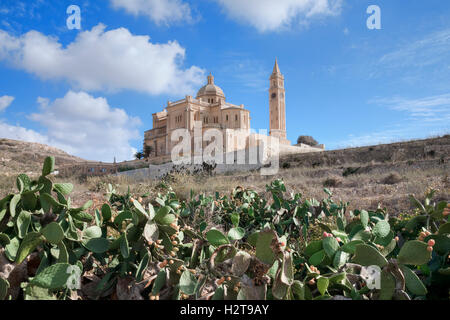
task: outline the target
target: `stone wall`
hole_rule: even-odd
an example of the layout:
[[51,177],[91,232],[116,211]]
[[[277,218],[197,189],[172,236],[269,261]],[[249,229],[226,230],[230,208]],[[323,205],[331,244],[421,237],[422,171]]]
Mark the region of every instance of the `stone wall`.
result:
[[[176,171],[188,171],[192,173],[201,170],[203,163],[215,164],[214,173],[219,174],[242,172],[257,170],[262,169],[261,173],[269,175],[277,173],[280,166],[279,157],[272,154],[270,147],[266,149],[266,154],[262,154],[262,148],[258,147],[249,147],[251,148],[223,154],[222,161],[215,160],[198,156],[182,158],[178,159],[175,163],[172,161],[160,164],[150,164],[148,168],[116,173],[119,175],[124,175],[145,178],[158,179],[171,172]],[[279,156],[297,153],[320,152],[324,149],[313,148],[307,145],[293,146],[279,145],[280,152]]]

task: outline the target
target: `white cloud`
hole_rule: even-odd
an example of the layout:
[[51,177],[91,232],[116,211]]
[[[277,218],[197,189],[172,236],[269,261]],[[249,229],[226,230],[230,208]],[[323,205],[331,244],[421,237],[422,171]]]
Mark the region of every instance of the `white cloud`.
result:
[[0,97],[0,112],[4,111],[7,107],[9,107],[14,100],[15,99],[14,97],[5,95]]
[[391,128],[370,133],[358,135],[349,135],[347,139],[333,143],[327,145],[329,149],[337,149],[357,147],[368,146],[414,140],[423,139],[450,134],[450,129],[443,127],[428,127],[418,124],[418,127],[404,127],[398,128],[398,126]]
[[122,9],[136,16],[141,15],[147,16],[152,21],[158,25],[168,25],[173,23],[182,21],[189,22],[193,21],[189,4],[180,0],[110,0],[113,7]]
[[410,120],[417,120],[423,122],[435,122],[450,123],[450,94],[439,95],[415,99],[409,99],[400,97],[377,99],[370,101],[370,103],[376,104],[387,107],[392,110],[407,112],[410,116]]
[[450,29],[445,29],[427,35],[421,39],[403,44],[397,49],[382,56],[379,60],[379,64],[390,66],[394,68],[406,67],[411,68],[417,68],[429,66],[444,61],[448,61],[450,50]]
[[275,31],[291,27],[294,23],[307,24],[312,18],[322,16],[334,16],[340,14],[343,0],[248,0],[244,1],[240,0],[216,0],[223,8],[228,16],[233,19],[241,22],[248,23],[257,29],[261,32],[271,31]]
[[105,90],[116,91],[125,89],[154,94],[184,95],[188,93],[192,93],[204,82],[204,70],[194,66],[184,70],[181,63],[185,57],[185,49],[179,45],[176,41],[160,44],[151,43],[149,36],[137,36],[130,33],[126,28],[120,28],[105,32],[105,25],[99,24],[88,31],[80,32],[75,40],[64,48],[58,39],[48,36],[36,31],[31,31],[19,37],[13,36],[0,29],[0,60],[4,60],[10,63],[15,67],[36,75],[40,78],[46,80],[57,80],[64,79],[68,81],[78,89],[89,91]]
[[329,144],[333,148],[351,147],[373,145],[413,139],[427,138],[431,136],[441,135],[450,133],[450,94],[438,95],[414,99],[410,99],[402,97],[380,98],[369,101],[370,104],[378,105],[379,107],[395,111],[406,113],[406,117],[402,118],[401,122],[397,122],[391,125],[386,126],[386,128],[370,133],[363,133],[359,135],[351,135],[344,141]]
[[124,110],[110,107],[107,100],[101,97],[96,98],[84,92],[77,92],[69,91],[64,97],[53,101],[43,98],[38,98],[39,112],[31,114],[28,118],[39,123],[46,132],[40,133],[23,127],[19,125],[10,125],[0,119],[0,137],[12,139],[45,144],[62,149],[70,154],[89,160],[112,162],[115,156],[119,161],[132,159],[134,154],[137,150],[130,145],[130,140],[141,139],[137,127],[142,124],[139,118],[130,117]]
[[29,142],[33,142],[45,144],[50,144],[49,139],[45,136],[35,131],[16,125],[16,126],[8,124],[4,122],[0,119],[0,138],[4,138],[8,139],[19,140]]
[[405,129],[388,129],[364,134],[356,135],[350,134],[345,141],[340,141],[329,146],[333,149],[336,149],[353,147],[357,147],[374,145],[390,143],[397,142],[404,140],[405,133]]
[[84,92],[77,92],[69,91],[64,97],[53,101],[42,98],[38,98],[40,112],[31,114],[29,118],[37,122],[46,129],[47,139],[51,145],[60,148],[69,153],[86,159],[111,162],[115,156],[118,161],[132,159],[136,149],[130,145],[130,140],[141,139],[137,128],[141,123],[139,118],[130,117],[124,110],[110,107],[107,100],[101,97],[96,98]]
[[216,81],[219,86],[236,86],[243,91],[248,91],[249,89],[255,92],[263,92],[268,90],[268,83],[267,79],[269,70],[270,73],[274,65],[265,66],[264,62],[255,58],[247,53],[243,52],[225,51],[218,57],[221,62],[220,66],[216,70]]
[[450,28],[428,33],[414,39],[406,39],[396,43],[396,48],[392,49],[378,58],[373,63],[369,63],[370,69],[368,72],[370,78],[383,78],[383,81],[391,81],[390,77],[396,81],[400,81],[411,86],[435,90],[446,90],[449,86],[450,72],[448,66],[450,59]]

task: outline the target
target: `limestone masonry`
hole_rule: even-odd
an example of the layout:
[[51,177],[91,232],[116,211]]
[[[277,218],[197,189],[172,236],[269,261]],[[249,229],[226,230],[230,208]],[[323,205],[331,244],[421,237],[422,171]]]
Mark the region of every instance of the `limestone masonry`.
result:
[[[210,74],[207,79],[207,84],[198,91],[196,98],[188,96],[181,100],[174,102],[169,102],[164,110],[153,114],[153,129],[145,131],[144,150],[150,146],[152,151],[150,157],[161,157],[170,155],[173,147],[179,143],[171,141],[171,134],[178,129],[187,129],[192,137],[191,145],[194,146],[194,129],[197,122],[201,122],[203,132],[209,129],[218,129],[223,135],[223,152],[231,152],[246,149],[258,145],[258,139],[263,138],[260,134],[252,133],[250,122],[251,118],[249,110],[245,109],[244,105],[237,105],[227,102],[223,90],[215,84],[214,77]],[[279,139],[280,153],[297,153],[321,151],[324,149],[311,147],[305,145],[291,146],[291,142],[286,137],[286,112],[284,78],[276,60],[270,79],[269,100],[270,132],[268,136]],[[204,141],[203,148],[207,145]]]
[[[284,77],[281,72],[277,60],[270,77],[269,100],[269,115],[270,121],[269,136],[251,132],[250,113],[243,105],[237,105],[227,102],[223,90],[215,84],[214,78],[211,73],[207,79],[207,84],[198,91],[196,98],[188,96],[181,100],[174,102],[169,102],[164,110],[153,114],[153,129],[146,131],[144,141],[144,151],[149,145],[152,150],[148,159],[128,161],[120,163],[84,162],[74,165],[60,167],[60,173],[64,175],[76,174],[93,175],[105,175],[125,171],[131,175],[133,171],[146,170],[150,167],[151,175],[157,177],[173,167],[171,156],[172,148],[180,142],[171,142],[171,134],[178,129],[187,129],[192,139],[191,144],[195,149],[194,142],[199,143],[195,138],[195,132],[199,129],[197,123],[201,123],[201,134],[210,129],[219,130],[223,138],[223,147],[224,157],[239,151],[261,150],[262,146],[266,151],[268,156],[317,152],[325,151],[323,145],[313,147],[303,144],[292,146],[286,135],[286,111]],[[219,166],[215,171],[226,172],[240,170],[253,170],[265,164],[260,162],[254,164],[248,163],[240,164],[236,162]],[[279,147],[274,147],[272,143],[267,140],[278,139]],[[208,144],[203,140],[201,147],[205,148]],[[245,161],[249,162],[249,157],[247,153]],[[193,152],[193,156],[200,156]]]

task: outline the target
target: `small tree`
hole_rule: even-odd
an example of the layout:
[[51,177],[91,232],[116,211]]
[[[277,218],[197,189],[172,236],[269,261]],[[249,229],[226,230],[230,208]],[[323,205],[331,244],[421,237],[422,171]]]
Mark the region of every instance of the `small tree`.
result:
[[144,156],[145,158],[149,158],[151,154],[152,152],[153,154],[153,147],[148,145],[147,144],[144,148]]
[[297,140],[297,144],[305,144],[311,146],[317,146],[319,144],[313,137],[309,136],[299,136]]
[[143,152],[139,151],[141,152],[136,152],[135,154],[135,158],[139,160],[143,158],[144,156]]

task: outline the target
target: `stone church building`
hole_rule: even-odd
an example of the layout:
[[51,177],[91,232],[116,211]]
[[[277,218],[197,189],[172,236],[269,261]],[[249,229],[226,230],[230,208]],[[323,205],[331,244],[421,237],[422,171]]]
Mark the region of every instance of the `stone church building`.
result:
[[[220,130],[224,136],[223,147],[224,152],[229,152],[246,149],[255,144],[255,140],[261,135],[250,132],[250,122],[251,118],[249,110],[245,109],[244,105],[237,105],[227,102],[226,97],[222,89],[215,84],[214,78],[211,73],[207,78],[207,84],[200,89],[195,98],[188,96],[181,100],[173,102],[169,102],[164,110],[153,114],[153,129],[145,131],[144,148],[151,146],[153,151],[150,157],[163,157],[171,154],[171,150],[179,142],[171,142],[171,135],[174,130],[187,128],[191,135],[193,146],[195,122],[201,121],[203,131],[214,128]],[[284,78],[280,70],[276,60],[270,79],[269,100],[270,132],[269,136],[279,138],[280,153],[298,153],[324,150],[307,146],[292,146],[286,135],[286,112]]]

